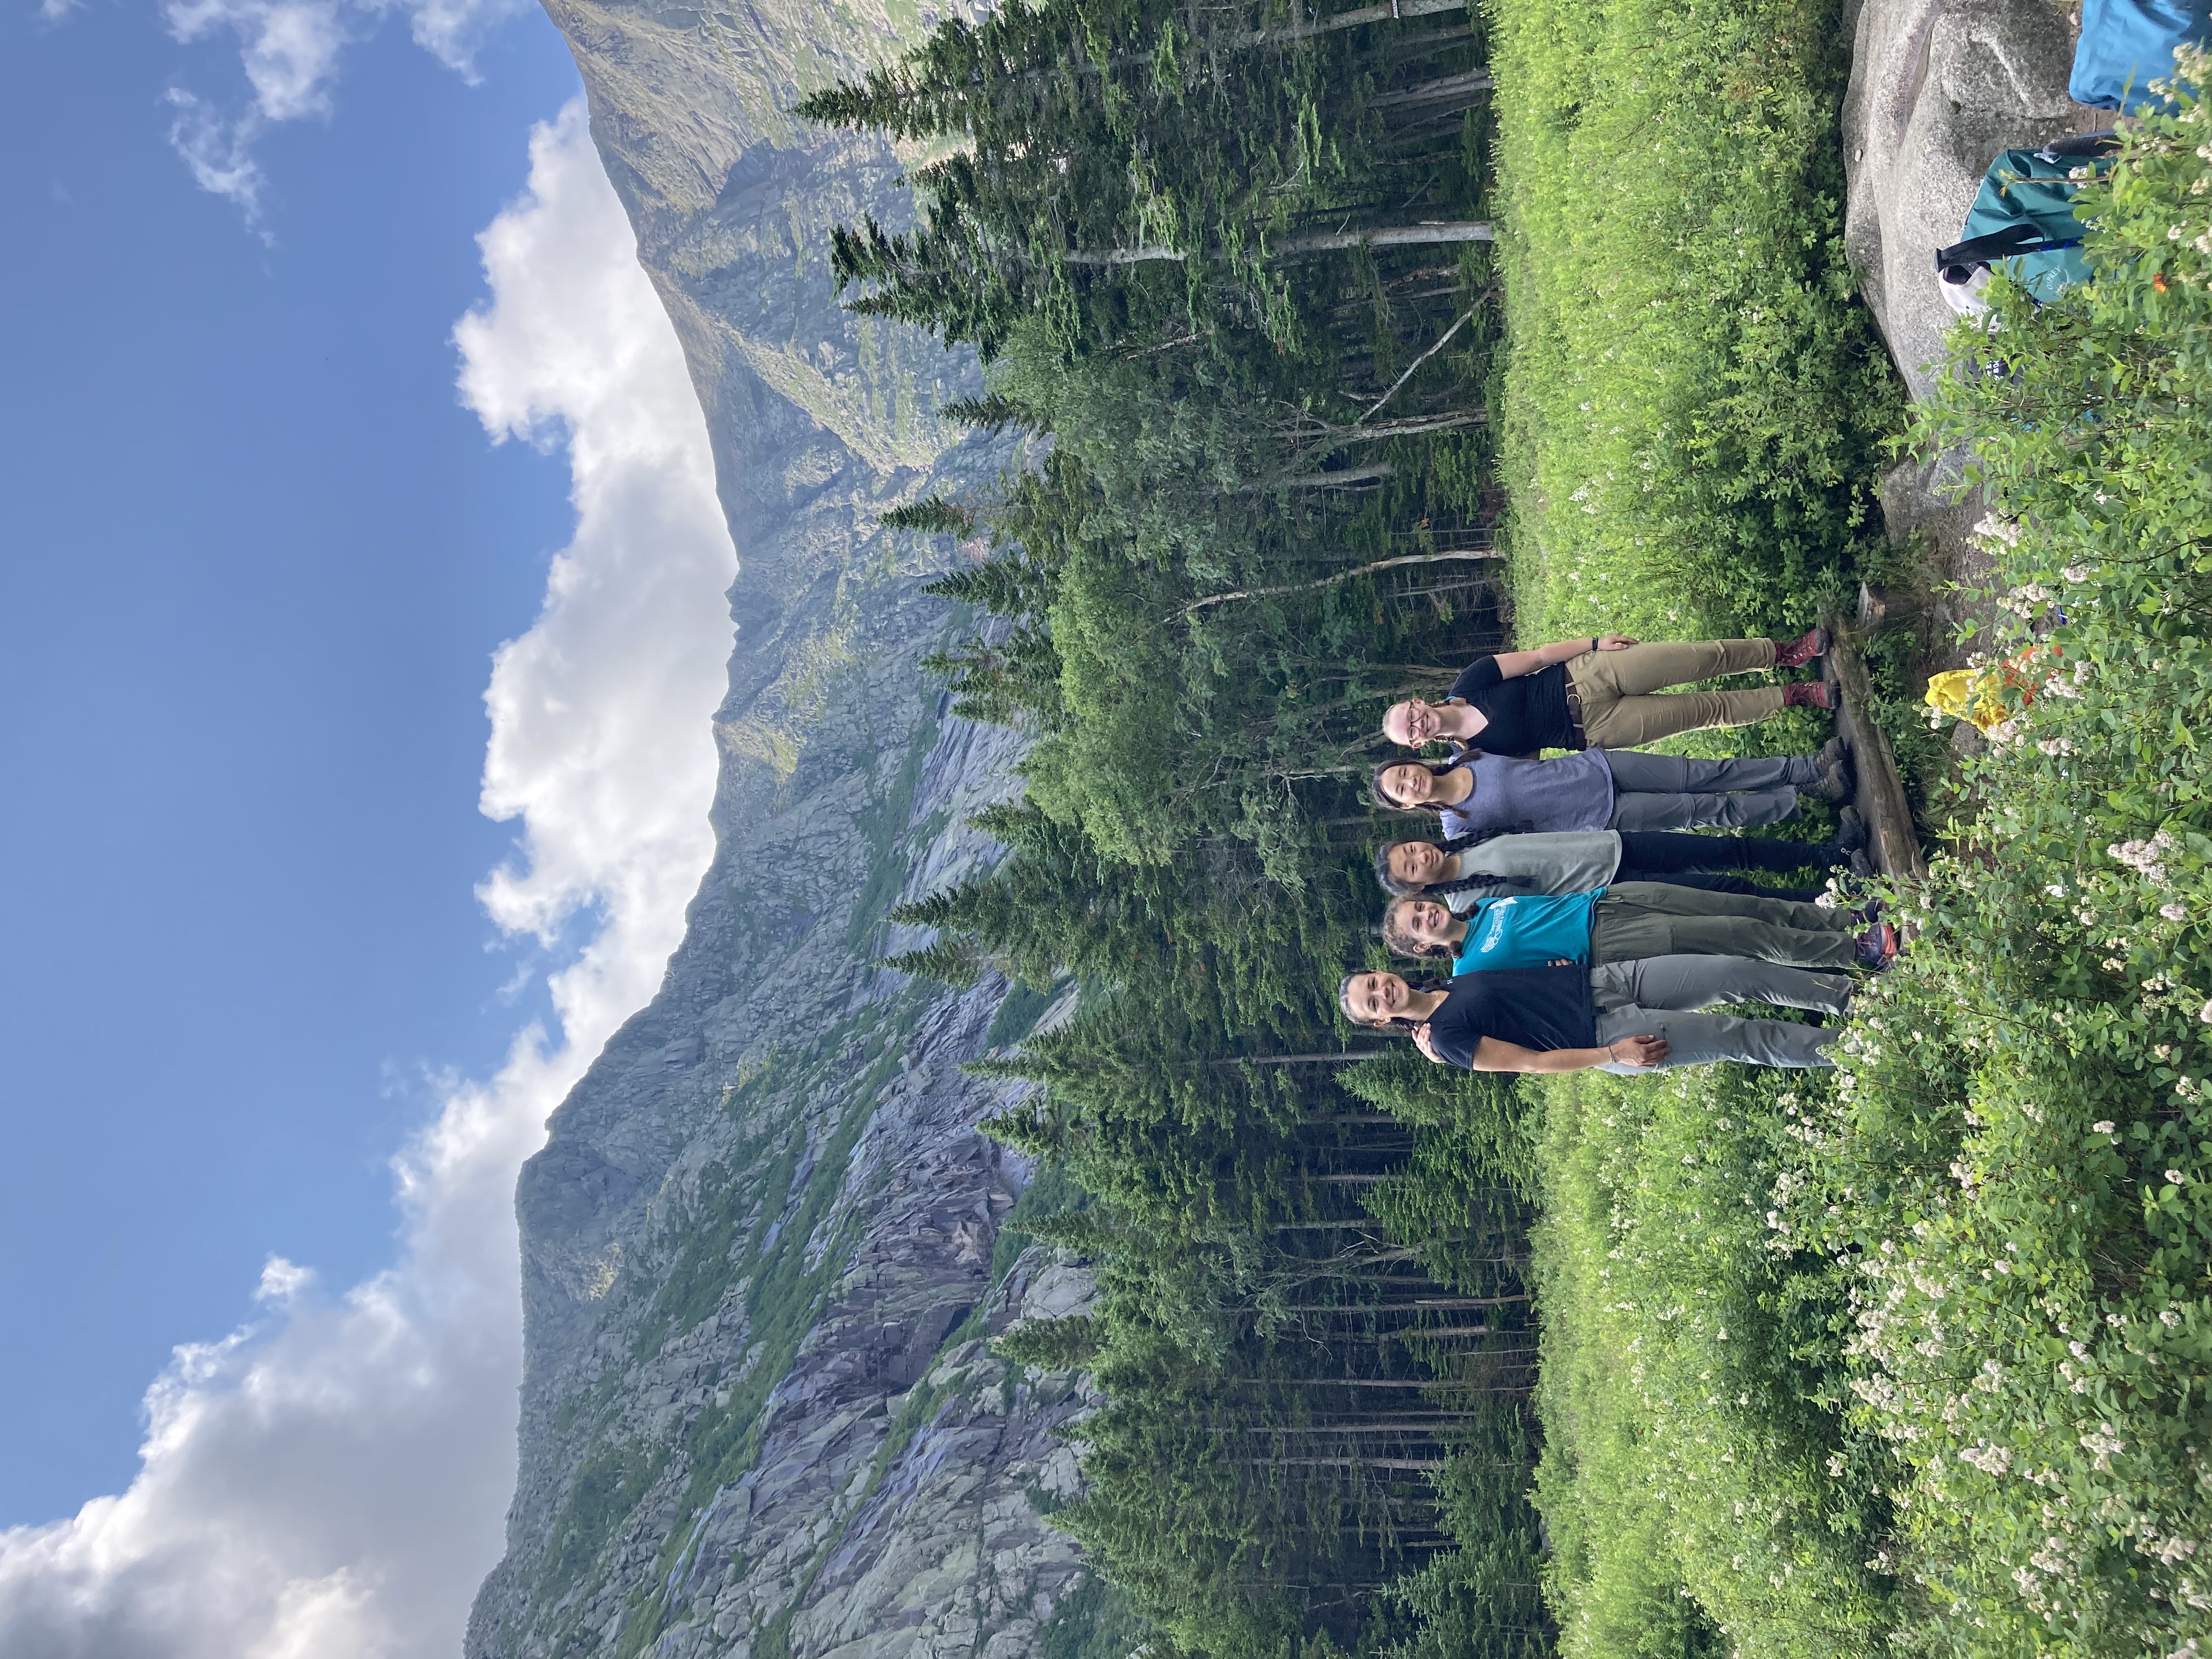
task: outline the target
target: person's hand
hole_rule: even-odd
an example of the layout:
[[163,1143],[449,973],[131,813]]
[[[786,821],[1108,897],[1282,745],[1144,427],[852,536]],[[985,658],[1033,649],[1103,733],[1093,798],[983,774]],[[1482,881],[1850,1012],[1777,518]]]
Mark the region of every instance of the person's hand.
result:
[[1417,1047],[1424,1055],[1432,1062],[1446,1063],[1433,1046],[1431,1029],[1429,1024],[1425,1022],[1417,1028],[1413,1035],[1413,1039]]
[[1646,1034],[1616,1040],[1608,1045],[1607,1052],[1613,1062],[1644,1068],[1657,1067],[1669,1053],[1669,1046],[1663,1038],[1656,1035]]
[[1600,651],[1611,652],[1622,650],[1632,647],[1638,642],[1634,637],[1616,634],[1601,636],[1597,641],[1597,647]]

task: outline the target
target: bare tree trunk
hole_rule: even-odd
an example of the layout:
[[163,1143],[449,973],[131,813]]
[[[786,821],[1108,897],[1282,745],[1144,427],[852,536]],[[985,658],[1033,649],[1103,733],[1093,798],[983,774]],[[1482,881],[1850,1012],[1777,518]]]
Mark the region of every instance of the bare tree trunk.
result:
[[1236,47],[1251,47],[1301,40],[1329,33],[1376,22],[1421,16],[1464,9],[1468,0],[1387,0],[1383,3],[1277,28],[1256,30],[1227,37],[1225,44]]
[[1401,107],[1441,101],[1475,93],[1493,90],[1495,82],[1487,70],[1478,70],[1453,76],[1439,77],[1395,92],[1383,94],[1373,99],[1369,107],[1378,108]]
[[[1493,226],[1488,222],[1440,221],[1408,225],[1371,227],[1357,230],[1303,233],[1285,238],[1268,249],[1274,256],[1288,258],[1363,247],[1389,247],[1493,241]],[[1164,244],[1146,244],[1127,248],[1068,251],[1059,256],[1069,265],[1115,267],[1155,262],[1185,262],[1188,252]]]
[[1451,551],[1398,556],[1365,564],[1312,582],[1249,590],[1239,590],[1201,599],[1182,608],[1185,616],[1216,605],[1240,599],[1273,597],[1287,593],[1314,591],[1376,570],[1400,566],[1453,561],[1489,561],[1502,556],[1492,550]]
[[1274,244],[1270,251],[1284,258],[1361,247],[1389,247],[1493,241],[1493,226],[1488,222],[1425,222],[1409,226],[1372,227],[1358,230],[1328,233],[1306,233]]
[[1280,1055],[1237,1056],[1213,1061],[1214,1066],[1249,1065],[1283,1065],[1305,1063],[1352,1063],[1364,1060],[1391,1051],[1387,1046],[1376,1046],[1366,1049],[1348,1051],[1332,1051]]
[[1363,424],[1388,403],[1419,368],[1437,354],[1474,315],[1474,311],[1470,310],[1461,315],[1443,335],[1407,368],[1375,404],[1358,418]]
[[1312,1458],[1295,1457],[1268,1461],[1263,1467],[1308,1467],[1351,1468],[1366,1468],[1422,1472],[1439,1471],[1446,1467],[1443,1460],[1377,1457],[1365,1458]]
[[1395,469],[1389,462],[1380,462],[1357,468],[1348,468],[1335,471],[1301,474],[1256,481],[1240,486],[1235,493],[1255,493],[1276,487],[1310,488],[1344,487],[1381,480],[1395,475]]

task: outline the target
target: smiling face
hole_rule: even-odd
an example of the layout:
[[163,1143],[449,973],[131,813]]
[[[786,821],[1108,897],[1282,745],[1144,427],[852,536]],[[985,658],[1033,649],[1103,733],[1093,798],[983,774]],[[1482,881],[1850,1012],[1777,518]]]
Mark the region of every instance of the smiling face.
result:
[[1413,898],[1402,900],[1392,907],[1390,915],[1396,929],[1417,944],[1449,946],[1454,941],[1448,936],[1456,919],[1445,903],[1431,899]]
[[1392,705],[1386,712],[1382,723],[1383,734],[1391,741],[1403,746],[1418,748],[1437,737],[1441,723],[1437,710],[1422,698],[1413,698]]
[[1366,1025],[1381,1025],[1399,1016],[1407,1006],[1413,991],[1406,980],[1395,974],[1370,971],[1352,975],[1342,990],[1340,1000],[1344,1012],[1355,1023]]
[[1406,763],[1385,768],[1381,775],[1379,787],[1390,804],[1403,807],[1417,805],[1429,801],[1435,793],[1436,780],[1426,767],[1416,763]]
[[1442,878],[1443,869],[1449,855],[1431,842],[1408,840],[1391,845],[1387,854],[1388,866],[1393,879],[1409,887],[1425,887]]

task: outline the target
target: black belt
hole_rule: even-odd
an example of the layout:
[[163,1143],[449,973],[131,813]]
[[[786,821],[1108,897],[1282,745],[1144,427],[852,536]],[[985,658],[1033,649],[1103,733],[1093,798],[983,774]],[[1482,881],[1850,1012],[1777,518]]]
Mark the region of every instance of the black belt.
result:
[[1573,747],[1577,750],[1586,749],[1588,745],[1582,705],[1579,691],[1571,676],[1563,676],[1569,727],[1574,739]]

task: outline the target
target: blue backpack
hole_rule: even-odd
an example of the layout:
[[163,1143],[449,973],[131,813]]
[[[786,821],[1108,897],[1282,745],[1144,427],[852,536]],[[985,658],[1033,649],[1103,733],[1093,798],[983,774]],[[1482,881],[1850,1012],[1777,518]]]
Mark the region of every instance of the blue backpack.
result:
[[2136,114],[2167,108],[2170,99],[2148,92],[2148,82],[2172,79],[2175,48],[2185,45],[2203,45],[2212,32],[2212,0],[2082,0],[2081,35],[2068,89],[2069,97],[2080,104]]
[[1936,262],[1941,280],[1957,288],[1970,283],[1977,270],[2000,269],[2040,304],[2056,297],[2065,287],[2087,280],[2090,270],[2081,251],[2084,230],[2072,206],[2079,182],[2068,175],[2084,164],[2102,173],[2114,143],[2110,134],[2094,134],[2063,141],[2039,150],[2011,149],[1990,164],[1964,225],[1960,243],[1936,251]]

